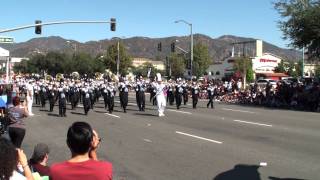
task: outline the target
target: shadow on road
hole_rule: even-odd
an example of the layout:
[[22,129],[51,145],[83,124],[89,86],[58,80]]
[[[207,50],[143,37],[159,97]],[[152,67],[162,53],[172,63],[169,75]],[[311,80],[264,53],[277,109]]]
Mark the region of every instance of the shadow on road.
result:
[[45,109],[41,109],[38,111],[49,112],[51,111]]
[[86,116],[86,114],[84,113],[74,112],[70,112],[71,114],[80,115]]
[[260,166],[256,165],[248,165],[242,164],[238,164],[234,166],[234,168],[225,172],[222,172],[212,179],[215,180],[261,180],[260,175],[260,174],[258,171],[258,170]]
[[147,116],[151,116],[158,117],[158,116],[154,114],[144,113],[134,113],[134,115]]
[[302,179],[290,178],[280,178],[269,176],[269,179],[272,180],[304,180],[306,179]]
[[48,116],[60,117],[59,116],[58,114],[48,113]]

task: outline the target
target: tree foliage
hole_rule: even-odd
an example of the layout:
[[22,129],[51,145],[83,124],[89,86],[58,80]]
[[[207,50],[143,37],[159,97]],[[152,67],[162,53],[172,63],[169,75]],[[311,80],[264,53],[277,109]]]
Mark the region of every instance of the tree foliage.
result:
[[208,48],[208,47],[200,43],[198,43],[192,48],[194,49],[193,54],[193,74],[197,76],[198,77],[202,76],[205,73],[212,61],[210,59]]
[[171,76],[176,77],[174,78],[183,77],[185,71],[186,63],[185,65],[186,61],[186,60],[184,56],[182,55],[177,54],[173,53],[169,56],[169,62],[171,69]]
[[252,60],[250,58],[242,57],[237,59],[236,58],[234,65],[234,71],[237,72],[238,72],[243,75],[244,70],[246,69],[246,81],[249,82],[253,82],[254,78],[254,72],[252,68]]
[[148,77],[155,77],[156,73],[164,74],[164,72],[156,68],[153,64],[149,62],[144,62],[142,66],[132,68],[132,71],[134,75],[140,76],[140,75],[144,77],[147,77],[149,69],[151,68],[150,76]]
[[[118,50],[117,44],[115,44],[110,46],[109,46],[107,50],[107,54],[105,55],[103,55],[103,61],[107,69],[109,69],[114,73],[116,74],[117,70],[117,66]],[[132,65],[132,58],[127,54],[125,49],[122,43],[120,43],[119,46],[119,69],[119,73],[122,74],[127,74],[128,72],[129,67],[133,66]]]
[[276,66],[274,71],[277,73],[286,73],[285,64],[284,66],[284,62],[282,59],[281,61],[277,66],[277,68]]
[[287,39],[291,41],[291,45],[295,47],[300,48],[307,47],[308,51],[310,57],[320,57],[320,0],[280,0],[275,3],[275,9],[277,10],[284,20],[279,22],[280,28],[284,34],[284,39]]

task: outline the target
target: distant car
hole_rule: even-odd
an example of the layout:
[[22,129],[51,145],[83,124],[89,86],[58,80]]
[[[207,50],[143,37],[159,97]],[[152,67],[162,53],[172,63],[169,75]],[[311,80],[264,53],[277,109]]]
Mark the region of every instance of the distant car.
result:
[[268,83],[270,83],[275,89],[277,85],[277,81],[272,79],[260,79],[255,82],[257,83],[259,87],[264,88],[265,88]]

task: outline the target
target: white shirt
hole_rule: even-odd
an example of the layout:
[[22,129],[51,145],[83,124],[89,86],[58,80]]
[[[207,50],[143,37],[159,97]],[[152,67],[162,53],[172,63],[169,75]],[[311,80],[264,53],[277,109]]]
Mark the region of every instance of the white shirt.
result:
[[26,180],[26,177],[14,170],[12,176],[11,175],[10,180]]

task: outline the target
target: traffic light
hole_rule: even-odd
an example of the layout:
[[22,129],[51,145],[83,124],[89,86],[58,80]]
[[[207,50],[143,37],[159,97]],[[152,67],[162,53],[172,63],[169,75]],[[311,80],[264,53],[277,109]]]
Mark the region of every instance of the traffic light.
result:
[[171,52],[174,53],[175,51],[175,43],[173,43],[175,42],[171,43]]
[[116,31],[116,19],[115,18],[111,18],[110,21],[110,27],[111,31]]
[[41,34],[42,32],[42,30],[41,27],[42,29],[41,25],[37,25],[37,24],[41,24],[43,22],[39,20],[36,20],[35,23],[37,26],[35,26],[35,34]]
[[162,49],[162,43],[160,43],[162,42],[158,43],[158,51],[160,51],[161,53]]

